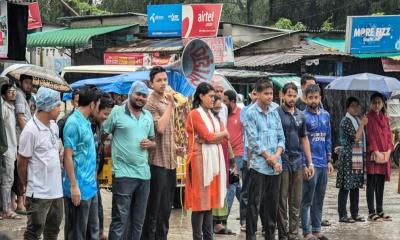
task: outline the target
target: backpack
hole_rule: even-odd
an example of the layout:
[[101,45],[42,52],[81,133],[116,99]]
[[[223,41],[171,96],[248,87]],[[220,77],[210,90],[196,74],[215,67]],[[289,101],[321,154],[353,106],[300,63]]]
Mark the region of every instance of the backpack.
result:
[[59,137],[63,143],[63,140],[64,142],[63,135],[64,127],[67,120],[73,113],[75,111],[75,107],[72,111],[59,120],[58,119],[57,123],[59,130]]

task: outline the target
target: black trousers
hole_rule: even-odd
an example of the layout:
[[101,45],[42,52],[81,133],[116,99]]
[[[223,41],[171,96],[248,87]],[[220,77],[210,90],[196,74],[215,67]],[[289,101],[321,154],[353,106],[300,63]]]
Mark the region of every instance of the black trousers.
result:
[[[246,240],[256,240],[257,223],[259,214],[259,210],[263,212],[262,217],[265,219],[263,220],[265,231],[265,239],[270,240],[275,239],[275,232],[277,217],[279,199],[280,175],[265,175],[258,172],[250,168],[249,179],[249,195],[247,208],[246,225]],[[260,204],[261,200],[266,201],[260,210]]]
[[168,169],[156,166],[151,165],[150,168],[151,172],[150,189],[150,193],[149,197],[144,225],[141,240],[166,240],[169,228],[169,220],[172,208],[174,197],[176,185],[176,169]]
[[[376,174],[367,174],[367,187],[366,192],[369,214],[378,213],[378,214],[383,212],[383,197],[384,191],[385,177],[384,175]],[[375,205],[374,203],[376,199],[376,212],[375,209]]]
[[192,212],[191,220],[192,224],[193,240],[213,240],[213,220],[212,211],[210,210],[208,211],[198,211]]
[[346,217],[347,217],[347,212],[346,208],[348,196],[350,195],[350,212],[352,217],[355,218],[358,216],[359,206],[359,190],[358,188],[349,190],[346,190],[341,188],[339,191],[338,200],[338,208],[339,218]]

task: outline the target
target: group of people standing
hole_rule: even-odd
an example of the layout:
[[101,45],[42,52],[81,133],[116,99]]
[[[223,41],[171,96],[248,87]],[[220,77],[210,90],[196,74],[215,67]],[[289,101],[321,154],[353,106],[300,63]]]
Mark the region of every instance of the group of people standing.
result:
[[[235,195],[239,201],[241,231],[246,231],[246,239],[256,239],[257,221],[260,215],[264,239],[275,239],[275,230],[277,226],[279,239],[328,239],[321,231],[324,198],[326,193],[328,176],[334,172],[332,152],[338,153],[338,160],[336,164],[338,171],[336,185],[339,189],[338,204],[339,222],[351,223],[366,221],[358,212],[359,189],[363,187],[366,172],[368,211],[368,221],[390,221],[391,217],[382,211],[384,183],[390,179],[390,155],[393,148],[389,123],[384,111],[384,96],[379,93],[372,94],[370,110],[361,120],[359,100],[353,97],[347,98],[346,107],[347,113],[340,124],[340,145],[333,150],[330,115],[323,107],[321,101],[321,90],[312,75],[304,75],[301,80],[302,97],[298,97],[298,87],[293,83],[288,83],[282,88],[281,106],[273,102],[273,84],[267,79],[257,81],[250,96],[253,103],[241,109],[236,105],[235,93],[230,90],[223,92],[223,85],[212,83],[201,83],[194,94],[193,107],[186,120],[186,128],[189,144],[186,177],[185,208],[192,211],[193,240],[213,239],[213,234],[235,234],[227,228],[227,220]],[[346,205],[349,194],[351,215],[347,216]],[[223,103],[221,103],[221,92],[224,93]],[[298,234],[301,225],[302,235]]]
[[[133,82],[126,101],[115,107],[112,97],[89,85],[73,93],[74,110],[57,123],[61,109],[60,93],[41,86],[36,94],[36,111],[32,115],[27,96],[32,88],[32,79],[20,78],[21,89],[7,83],[1,87],[2,101],[2,117],[7,143],[0,143],[2,173],[1,184],[3,217],[20,218],[14,211],[13,203],[25,204],[28,218],[24,239],[57,239],[61,223],[64,218],[64,239],[105,239],[101,196],[96,175],[101,170],[104,139],[111,138],[112,170],[112,218],[107,239],[132,239],[136,240],[167,239],[176,183],[176,157],[186,155],[184,208],[191,211],[192,236],[194,240],[211,240],[215,234],[234,234],[226,225],[235,197],[239,200],[241,231],[246,232],[246,239],[256,239],[257,222],[260,215],[264,239],[275,239],[275,229],[278,228],[279,239],[329,239],[321,233],[323,205],[329,175],[333,173],[330,114],[322,107],[320,89],[312,75],[305,75],[301,80],[302,97],[298,97],[299,88],[293,83],[287,83],[282,90],[281,106],[273,102],[273,85],[269,79],[258,80],[250,95],[253,103],[241,109],[238,105],[236,92],[224,89],[222,82],[201,83],[197,86],[192,103],[193,108],[186,117],[187,150],[175,145],[174,92],[168,89],[168,78],[165,68],[155,67],[150,70],[150,88],[140,81]],[[346,99],[347,114],[340,123],[340,145],[333,150],[338,153],[336,185],[339,189],[338,203],[339,221],[349,223],[365,220],[358,213],[359,190],[367,179],[368,219],[372,221],[392,220],[383,210],[384,183],[390,179],[390,155],[393,148],[389,123],[384,111],[384,96],[376,92],[371,98],[371,110],[360,120],[360,102],[355,98]],[[14,179],[20,180],[22,202],[11,199],[11,186]],[[346,203],[350,194],[350,217],[346,211]],[[19,138],[15,127],[21,130]],[[301,225],[302,237],[299,231]]]

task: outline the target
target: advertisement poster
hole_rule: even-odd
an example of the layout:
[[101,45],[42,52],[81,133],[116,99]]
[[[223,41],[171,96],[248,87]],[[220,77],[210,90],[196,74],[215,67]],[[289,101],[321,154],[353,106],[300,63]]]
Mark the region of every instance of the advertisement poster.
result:
[[8,28],[7,9],[7,2],[3,0],[0,0],[0,58],[7,58],[8,52]]
[[107,65],[136,65],[143,66],[144,64],[144,54],[142,53],[106,53],[108,52],[104,53],[104,64]]
[[[233,66],[234,62],[233,41],[231,36],[227,36],[225,37],[205,38],[201,38],[201,40],[205,41],[212,51],[214,58],[214,63],[219,66]],[[183,42],[185,46],[190,40],[191,39],[184,39]]]
[[347,17],[346,38],[346,53],[382,53],[389,52],[387,53],[400,52],[400,15],[388,15],[386,16],[355,16]]
[[182,19],[182,4],[167,4],[165,5],[147,5],[148,27],[148,37],[181,37]]
[[42,22],[40,13],[39,9],[39,5],[38,2],[34,2],[29,4],[28,21],[28,30],[32,30],[34,29],[41,28],[42,26]]
[[218,30],[222,9],[223,4],[192,4],[190,5],[183,5],[182,10],[182,38],[199,37],[217,37]]

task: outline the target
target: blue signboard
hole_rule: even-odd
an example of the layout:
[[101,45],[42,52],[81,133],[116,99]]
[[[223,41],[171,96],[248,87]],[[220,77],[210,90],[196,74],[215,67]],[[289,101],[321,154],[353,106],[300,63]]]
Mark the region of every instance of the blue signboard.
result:
[[391,52],[393,53],[400,52],[400,15],[386,16],[355,16],[347,17],[346,38],[346,52],[351,53],[387,53]]
[[164,37],[181,37],[182,25],[182,4],[168,4],[164,5],[147,5],[148,27],[148,37],[153,37],[157,38]]

